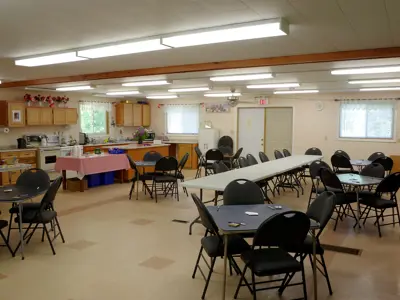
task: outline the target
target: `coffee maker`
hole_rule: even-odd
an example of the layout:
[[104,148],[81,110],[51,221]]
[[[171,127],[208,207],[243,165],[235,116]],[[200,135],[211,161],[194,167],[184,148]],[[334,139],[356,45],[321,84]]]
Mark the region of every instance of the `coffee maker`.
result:
[[18,138],[17,141],[18,149],[26,149],[27,147],[27,140],[24,138]]

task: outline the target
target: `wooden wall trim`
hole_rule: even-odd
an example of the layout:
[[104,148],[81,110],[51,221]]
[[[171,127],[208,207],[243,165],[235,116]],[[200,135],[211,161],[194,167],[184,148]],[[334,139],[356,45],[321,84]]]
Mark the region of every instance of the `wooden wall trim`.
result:
[[0,88],[24,87],[29,86],[35,86],[51,84],[86,81],[92,81],[104,79],[115,79],[127,77],[133,77],[155,75],[204,71],[244,68],[285,65],[329,62],[351,60],[386,58],[400,57],[400,47],[394,47],[390,48],[383,48],[345,51],[322,53],[295,55],[253,59],[238,60],[215,62],[159,67],[106,72],[68,76],[57,77],[8,82],[4,82],[0,84]]

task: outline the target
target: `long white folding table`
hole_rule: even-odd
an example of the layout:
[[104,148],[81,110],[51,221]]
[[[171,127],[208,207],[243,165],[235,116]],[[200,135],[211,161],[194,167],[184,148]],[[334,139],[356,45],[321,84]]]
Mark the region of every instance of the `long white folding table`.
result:
[[[240,169],[236,169],[222,173],[207,176],[183,182],[179,185],[188,188],[200,189],[200,199],[203,200],[203,190],[224,191],[227,185],[231,182],[238,179],[246,179],[255,182],[283,174],[294,169],[310,164],[314,161],[321,160],[324,156],[308,155],[295,155],[275,160],[274,160]],[[313,250],[313,272],[314,294],[314,299],[317,300],[316,247],[316,242],[314,237]],[[222,295],[222,299],[225,300],[226,284],[226,267],[224,273],[224,283]],[[190,224],[189,232],[191,235],[191,229],[195,221]]]

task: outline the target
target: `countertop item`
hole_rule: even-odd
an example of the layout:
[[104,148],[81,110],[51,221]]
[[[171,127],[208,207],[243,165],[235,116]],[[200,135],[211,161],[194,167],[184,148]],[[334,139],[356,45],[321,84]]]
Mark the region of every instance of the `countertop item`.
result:
[[163,141],[163,143],[172,144],[197,144],[198,142],[198,140],[169,140],[167,141]]
[[[117,148],[125,150],[131,150],[149,148],[164,147],[168,147],[171,145],[169,144],[130,144],[132,145],[118,146]],[[114,146],[107,146],[105,147],[101,147],[105,149],[111,149],[116,147]]]
[[111,145],[109,146],[116,145],[120,145],[133,144],[137,144],[137,142],[135,141],[127,141],[123,142],[107,143],[90,144],[81,145],[84,147],[93,147],[100,146],[98,147],[104,146]]

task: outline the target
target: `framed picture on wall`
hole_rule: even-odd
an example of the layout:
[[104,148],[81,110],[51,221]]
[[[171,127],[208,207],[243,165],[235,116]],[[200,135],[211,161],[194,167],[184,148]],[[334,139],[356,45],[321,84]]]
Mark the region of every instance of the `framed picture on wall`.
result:
[[21,123],[22,121],[22,111],[20,110],[12,110],[12,122],[15,123]]
[[205,104],[205,109],[206,113],[226,113],[230,111],[230,105],[229,107],[228,103],[214,103],[212,104]]

